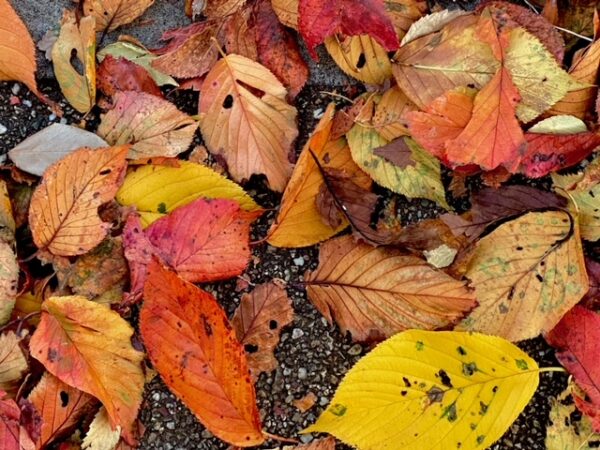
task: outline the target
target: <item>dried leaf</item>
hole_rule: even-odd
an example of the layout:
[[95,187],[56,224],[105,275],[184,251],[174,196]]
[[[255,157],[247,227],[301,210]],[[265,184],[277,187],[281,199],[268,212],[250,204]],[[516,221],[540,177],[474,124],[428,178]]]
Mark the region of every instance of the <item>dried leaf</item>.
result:
[[[79,112],[86,113],[94,106],[96,99],[96,77],[95,56],[96,38],[94,17],[83,17],[78,25],[74,11],[65,10],[62,18],[60,34],[52,50],[52,59],[55,76],[66,99]],[[82,68],[80,73],[72,63],[72,57],[76,57]]]
[[291,174],[291,166],[288,159],[288,153],[298,133],[296,122],[296,109],[286,103],[286,88],[263,66],[240,55],[228,55],[217,62],[205,79],[199,105],[200,126],[206,145],[211,152],[223,156],[227,162],[231,176],[237,181],[248,180],[253,173],[265,173],[271,190],[282,192]]
[[400,89],[397,85],[395,85],[383,93],[380,100],[376,105],[372,120],[372,125],[383,138],[392,141],[402,136],[409,135],[405,122],[402,118],[404,114],[417,108]]
[[113,428],[120,426],[124,436],[128,441],[133,441],[132,428],[141,403],[144,378],[140,364],[144,354],[134,349],[131,342],[134,329],[115,312],[111,311],[108,307],[89,301],[85,297],[71,296],[69,297],[52,297],[44,301],[40,324],[32,336],[30,343],[31,355],[43,363],[47,370],[66,384],[88,393],[98,398],[106,408]]
[[123,25],[130,23],[143,14],[154,2],[154,0],[83,0],[83,13],[87,16],[94,16],[96,23],[96,31],[109,32],[114,30]]
[[271,0],[272,6],[281,23],[286,26],[292,28],[296,30],[298,29],[298,12],[299,0]]
[[237,340],[224,312],[211,295],[193,285],[182,280],[153,260],[144,291],[144,301],[140,315],[141,333],[151,361],[167,385],[194,413],[211,432],[221,439],[234,445],[245,446],[260,445],[264,440],[261,429],[254,389],[250,378],[244,350]]
[[279,342],[279,336],[283,328],[291,323],[293,319],[293,314],[292,304],[284,288],[271,283],[257,285],[251,293],[243,295],[232,319],[231,324],[239,341],[245,350],[249,368],[255,380],[261,372],[270,372],[276,369],[278,364],[274,354],[275,348]]
[[376,148],[373,153],[374,155],[382,157],[396,166],[403,169],[412,166],[413,168],[416,164],[412,157],[412,150],[403,138],[398,138],[381,147]]
[[113,429],[105,407],[101,407],[95,416],[89,427],[89,429],[82,443],[82,450],[114,450],[119,440],[120,434],[120,427]]
[[4,399],[6,393],[0,392],[0,447],[4,450],[32,450],[35,448],[32,440],[24,427],[20,425],[21,411],[15,401],[11,399]]
[[350,331],[355,341],[379,340],[409,328],[430,329],[442,328],[457,321],[476,304],[474,297],[464,284],[431,267],[424,261],[416,257],[407,255],[395,249],[355,243],[350,235],[325,242],[320,248],[319,267],[305,276],[308,296],[320,312],[331,322],[335,320],[344,332]]
[[542,332],[551,330],[564,314],[582,299],[588,287],[588,282],[577,220],[564,210],[552,210],[544,212],[531,212],[501,225],[491,233],[478,241],[467,268],[466,277],[471,281],[479,304],[456,329],[478,331],[503,337],[512,341],[517,341],[535,337]]
[[82,147],[94,148],[107,147],[107,143],[95,134],[74,126],[59,123],[55,123],[30,136],[8,152],[10,158],[18,168],[35,175],[42,176],[49,167],[73,151]]
[[14,307],[17,294],[17,290],[19,281],[19,274],[20,270],[17,261],[17,257],[11,245],[4,242],[0,242],[0,325],[6,324],[9,320]]
[[242,7],[246,0],[206,0],[206,4],[203,10],[203,15],[209,18],[222,18],[232,14]]
[[28,370],[28,363],[25,355],[20,346],[20,340],[12,330],[0,335],[0,389],[8,394],[8,398],[14,398],[16,394],[21,380]]
[[97,72],[97,85],[98,89],[108,96],[113,96],[119,91],[128,91],[145,92],[162,98],[162,93],[156,83],[147,71],[142,67],[122,57],[115,58],[108,54],[102,61],[98,67]]
[[[30,226],[35,244],[41,249],[46,249],[56,255],[66,256],[86,253],[102,241],[110,228],[110,224],[104,223],[98,215],[97,208],[114,197],[123,178],[126,166],[125,157],[128,151],[128,145],[97,150],[81,149],[76,151],[49,167],[32,197],[29,215]],[[64,190],[63,186],[71,186]]]
[[468,12],[460,9],[445,9],[440,11],[436,11],[421,18],[412,24],[401,41],[401,47],[416,39],[438,31],[458,17],[469,14]]
[[117,93],[114,98],[115,106],[104,115],[96,133],[112,145],[132,144],[127,158],[134,159],[159,156],[175,156],[188,149],[193,139],[198,124],[191,117],[180,111],[169,101],[141,92],[126,91]]

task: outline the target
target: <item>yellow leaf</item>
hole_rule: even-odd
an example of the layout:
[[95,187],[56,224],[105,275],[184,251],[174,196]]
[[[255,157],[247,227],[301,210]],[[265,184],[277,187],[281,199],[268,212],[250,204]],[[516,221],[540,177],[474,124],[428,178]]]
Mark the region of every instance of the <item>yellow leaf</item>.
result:
[[94,16],[96,23],[96,31],[100,32],[107,31],[112,31],[121,26],[131,22],[143,14],[154,2],[154,0],[84,0],[83,5],[83,12],[85,16]]
[[407,97],[397,85],[395,85],[383,93],[380,100],[376,105],[372,120],[372,124],[375,130],[385,139],[390,141],[402,136],[410,134],[402,119],[404,113],[417,109],[415,104]]
[[194,119],[177,109],[171,102],[144,92],[125,91],[117,93],[114,97],[114,107],[102,116],[97,134],[112,145],[133,144],[127,158],[134,159],[160,156],[167,157],[173,157],[188,149],[192,141],[198,125]]
[[468,264],[465,276],[471,280],[479,304],[456,329],[472,330],[501,336],[514,342],[535,337],[541,333],[550,331],[568,310],[578,303],[588,289],[588,279],[585,267],[578,222],[567,211],[553,210],[544,212],[531,212],[500,226],[477,243],[472,257]]
[[17,392],[21,379],[28,370],[28,364],[22,349],[19,344],[20,340],[13,331],[8,331],[7,333],[0,335],[0,390],[7,392],[10,398],[14,398]]
[[565,135],[571,134],[584,133],[588,131],[586,124],[580,119],[574,116],[568,115],[555,115],[539,122],[527,130],[530,133]]
[[361,81],[371,84],[381,84],[392,77],[391,63],[386,50],[378,43],[368,35],[362,35],[358,36],[349,36],[340,41],[337,36],[330,37],[325,40],[325,45],[329,53],[338,66],[347,74]]
[[89,427],[89,429],[82,443],[82,450],[114,450],[120,438],[120,426],[113,430],[105,407],[101,407],[95,416]]
[[272,6],[281,23],[286,26],[292,28],[296,30],[298,29],[298,10],[299,0],[271,0]]
[[[96,44],[95,23],[93,17],[85,17],[77,24],[75,12],[66,10],[63,15],[59,37],[53,47],[52,52],[52,58],[55,75],[65,97],[76,110],[82,113],[86,113],[94,106],[96,97],[96,82],[95,49]],[[77,69],[71,63],[74,54],[83,68],[83,74],[79,73]]]
[[19,280],[19,274],[20,270],[17,261],[17,257],[11,245],[4,242],[0,242],[0,325],[6,324],[9,320],[14,307],[17,293],[17,288]]
[[185,161],[179,161],[180,167],[173,167],[157,165],[147,165],[135,168],[129,172],[116,196],[117,201],[124,206],[136,206],[140,215],[143,227],[145,227],[176,208],[187,204],[200,197],[209,198],[221,198],[234,200],[238,202],[241,208],[247,211],[256,211],[261,209],[248,194],[239,186],[206,166]]
[[102,221],[98,214],[98,207],[113,199],[123,178],[123,174],[126,168],[125,156],[129,146],[121,146],[94,150],[83,148],[72,153],[48,168],[41,182],[32,195],[29,213],[30,226],[34,242],[40,249],[46,249],[55,255],[68,256],[84,254],[100,243],[107,234],[110,224]]
[[323,183],[323,178],[311,153],[319,160],[322,167],[343,170],[347,173],[355,174],[355,182],[361,186],[368,188],[371,183],[369,178],[352,160],[349,149],[344,139],[330,140],[332,121],[335,109],[334,105],[330,104],[309,140],[305,146],[297,162],[293,173],[284,193],[278,215],[269,232],[267,243],[277,247],[302,247],[312,245],[327,239],[344,229],[349,224],[344,217],[340,226],[334,229],[324,222],[316,204],[316,198]]
[[218,61],[205,79],[199,105],[200,125],[203,137],[208,148],[213,153],[223,155],[227,162],[230,173],[234,180],[239,182],[256,173],[265,174],[271,189],[279,192],[283,191],[291,174],[292,167],[288,159],[288,154],[298,134],[296,122],[296,109],[286,102],[287,90],[268,69],[256,62],[239,55],[231,54]]
[[462,448],[471,450],[487,448],[503,434],[524,408],[536,390],[539,380],[539,369],[535,361],[517,347],[500,338],[473,333],[447,332],[433,332],[411,330],[396,335],[378,346],[360,361],[348,372],[327,409],[305,432],[328,432],[341,440],[362,450],[441,450]]

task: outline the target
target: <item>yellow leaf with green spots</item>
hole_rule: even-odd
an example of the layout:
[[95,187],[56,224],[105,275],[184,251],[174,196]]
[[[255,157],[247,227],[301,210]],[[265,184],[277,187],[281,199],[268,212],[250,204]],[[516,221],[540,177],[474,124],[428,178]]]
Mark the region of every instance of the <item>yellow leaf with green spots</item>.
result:
[[477,242],[465,274],[475,289],[475,295],[479,305],[455,328],[500,336],[512,341],[518,341],[535,337],[541,333],[550,331],[570,309],[578,303],[588,289],[588,278],[585,268],[578,219],[565,210],[551,210],[542,212],[530,212],[503,224]]
[[385,341],[364,357],[348,372],[327,409],[305,432],[326,432],[351,445],[364,450],[416,450],[485,449],[502,436],[530,400],[539,382],[539,369],[535,361],[517,347],[501,338],[474,333],[410,330],[396,335]]
[[174,167],[158,165],[148,165],[137,167],[129,172],[116,196],[117,201],[123,206],[136,206],[140,215],[143,227],[145,227],[176,208],[187,204],[198,198],[202,197],[211,199],[220,198],[238,201],[242,209],[249,211],[255,211],[261,209],[254,201],[240,186],[205,166],[198,164],[179,160],[180,167]]

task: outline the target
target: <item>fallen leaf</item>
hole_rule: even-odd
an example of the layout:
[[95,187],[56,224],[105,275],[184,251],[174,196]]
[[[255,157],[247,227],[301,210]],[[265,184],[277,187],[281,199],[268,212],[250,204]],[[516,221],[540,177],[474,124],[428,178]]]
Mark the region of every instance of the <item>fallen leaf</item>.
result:
[[152,67],[152,62],[159,57],[151,53],[146,49],[135,45],[129,42],[117,42],[108,45],[98,52],[96,56],[100,62],[108,55],[118,58],[122,57],[144,68],[154,80],[158,86],[170,85],[173,86],[178,86],[178,83],[170,76]]
[[299,15],[298,27],[300,33],[307,45],[309,52],[313,58],[316,58],[315,48],[328,37],[338,33],[350,36],[365,34],[372,36],[385,50],[392,51],[398,49],[398,39],[392,23],[385,10],[383,0],[368,0],[364,1],[350,0],[337,0],[324,3],[317,0],[300,0],[298,9]]
[[454,332],[433,332],[410,330],[399,334],[385,341],[364,357],[346,374],[329,406],[312,426],[303,432],[329,432],[344,442],[365,450],[375,450],[383,448],[454,448],[485,449],[501,437],[529,402],[539,384],[539,369],[536,362],[516,346],[498,337]]
[[596,310],[598,305],[598,301],[600,301],[600,263],[588,257],[585,258],[586,269],[589,279],[589,289],[580,304],[586,308]]
[[140,214],[142,224],[146,227],[169,212],[202,197],[207,199],[218,198],[228,199],[237,201],[242,209],[249,211],[256,211],[261,209],[248,194],[238,185],[207,167],[202,165],[179,160],[179,167],[172,167],[161,165],[145,165],[136,168],[128,173],[116,196],[117,201],[123,206],[135,206]]
[[300,411],[303,413],[311,409],[315,405],[318,398],[312,391],[307,394],[299,399],[292,401],[293,405]]
[[403,138],[398,138],[381,147],[376,148],[373,153],[374,155],[382,157],[397,167],[404,169],[410,166],[414,167],[416,165],[414,160],[412,158],[412,150]]
[[107,143],[95,134],[74,126],[59,123],[55,123],[31,135],[8,152],[10,158],[18,168],[35,175],[40,176],[53,164],[75,150],[84,147],[93,148],[108,147]]
[[[98,150],[80,149],[71,153],[61,160],[51,165],[45,173],[41,183],[34,192],[31,201],[29,220],[34,242],[39,249],[46,249],[56,255],[66,256],[84,254],[101,242],[107,234],[110,224],[102,222],[97,211],[99,206],[111,200],[116,193],[125,173],[126,164],[125,157],[129,149],[128,145]],[[71,186],[66,191],[62,186]]]
[[110,97],[115,95],[117,91],[128,91],[145,92],[162,98],[162,93],[158,86],[146,70],[142,67],[122,57],[115,58],[108,54],[102,61],[98,67],[97,72],[97,88],[106,95]]
[[94,405],[95,401],[93,397],[66,384],[56,377],[48,372],[44,372],[43,376],[29,395],[28,399],[34,406],[42,417],[41,433],[39,438],[36,442],[36,448],[43,448],[54,441],[65,432],[75,428],[82,416]]
[[120,438],[120,426],[113,430],[107,411],[105,407],[101,407],[90,424],[88,431],[82,442],[81,450],[114,450]]
[[0,390],[4,391],[8,396],[8,398],[15,398],[21,380],[28,371],[29,367],[26,357],[20,346],[21,339],[12,331],[9,331],[0,335]]
[[132,347],[131,340],[134,330],[124,319],[104,305],[97,304],[79,296],[51,297],[42,303],[42,317],[39,325],[31,337],[30,344],[31,355],[42,363],[48,371],[68,385],[90,394],[99,399],[106,408],[113,428],[120,426],[125,439],[131,440],[131,428],[137,416],[142,399],[144,380],[141,365],[143,354]]
[[271,0],[272,6],[281,23],[286,26],[292,28],[296,30],[298,29],[298,12],[299,0]]
[[[96,97],[96,75],[95,58],[96,38],[94,17],[83,17],[78,24],[74,11],[65,10],[62,18],[60,34],[52,50],[52,59],[55,76],[65,97],[75,110],[85,114],[95,105]],[[82,68],[79,72],[72,61],[75,57]]]
[[309,246],[325,240],[335,235],[348,225],[347,221],[343,221],[338,228],[332,228],[323,222],[319,210],[315,201],[323,183],[323,179],[315,160],[315,156],[324,168],[333,168],[344,171],[353,176],[356,183],[367,189],[371,184],[369,177],[359,169],[352,159],[349,149],[344,139],[331,140],[332,121],[335,107],[330,104],[301,152],[289,182],[283,195],[278,214],[268,233],[267,242],[271,245],[277,247],[300,247]]
[[27,28],[23,22],[16,13],[8,0],[0,0],[0,15],[3,19],[0,28],[0,80],[5,81],[15,80],[24,83],[36,96],[44,101],[45,97],[38,91],[35,74],[37,68],[34,44]]
[[17,290],[19,282],[19,276],[20,270],[17,261],[17,256],[11,245],[4,242],[0,242],[0,325],[6,324],[9,320],[14,307],[17,294]]
[[309,299],[331,324],[334,319],[344,333],[349,331],[354,341],[380,340],[408,328],[436,329],[445,327],[462,318],[476,303],[474,297],[464,284],[429,266],[425,261],[392,248],[380,247],[375,248],[369,245],[356,243],[350,235],[325,242],[320,248],[319,265],[315,271],[306,273],[305,282]]
[[572,375],[576,383],[584,391],[585,397],[575,396],[575,403],[578,409],[588,416],[591,410],[597,415],[591,416],[594,432],[600,432],[600,369],[597,363],[600,350],[600,316],[595,312],[579,306],[572,308],[545,337],[548,343],[557,349],[556,357],[559,361]]
[[372,119],[372,124],[375,129],[381,136],[389,141],[392,141],[402,136],[410,134],[403,119],[404,114],[415,109],[417,105],[413,104],[397,85],[395,85],[383,93],[380,100],[375,106],[375,110]]
[[52,61],[52,49],[59,35],[59,30],[55,29],[48,29],[41,39],[37,42],[36,47],[43,52],[44,52],[44,56],[48,61]]
[[458,17],[469,14],[469,12],[458,9],[445,9],[440,11],[436,11],[422,17],[412,24],[404,36],[401,41],[401,47],[416,39],[438,31]]
[[242,56],[233,54],[220,59],[211,70],[205,79],[199,105],[200,126],[206,145],[212,153],[223,156],[227,162],[230,173],[234,180],[238,182],[248,178],[255,173],[262,173],[266,175],[270,189],[279,192],[283,191],[291,174],[291,165],[288,159],[288,153],[298,133],[296,122],[296,109],[285,102],[287,91],[271,72],[263,66]]
[[296,446],[284,446],[282,450],[335,450],[336,442],[334,438],[330,437],[315,440],[310,443]]
[[564,210],[551,210],[544,212],[531,212],[501,225],[492,232],[478,241],[467,267],[466,276],[474,287],[478,305],[463,322],[458,325],[457,329],[478,331],[503,337],[514,342],[535,337],[542,332],[550,331],[566,312],[579,302],[588,288],[588,283],[577,219]]
[[272,283],[264,283],[256,286],[252,292],[242,296],[239,305],[234,314],[231,323],[238,339],[245,350],[249,368],[255,381],[261,372],[269,373],[277,368],[278,364],[274,352],[275,348],[279,342],[279,336],[283,328],[292,322],[294,314],[291,301],[288,297],[285,289]]
[[114,100],[114,107],[101,117],[101,121],[97,131],[98,135],[113,145],[132,144],[127,158],[134,159],[158,156],[175,156],[187,150],[192,142],[198,124],[191,117],[180,111],[170,102],[161,98],[142,92],[125,91],[116,93]]
[[245,0],[205,0],[205,5],[203,9],[203,15],[209,18],[217,18],[217,19],[225,17],[234,13],[245,3]]
[[168,387],[188,406],[211,433],[228,443],[245,447],[261,444],[265,439],[262,434],[254,389],[251,381],[244,350],[237,340],[224,312],[211,295],[191,284],[182,280],[155,261],[151,263],[144,291],[144,301],[140,315],[140,330],[150,359]]
[[130,23],[143,14],[154,2],[154,0],[84,0],[82,8],[85,16],[94,16],[96,23],[96,31],[101,32],[109,32],[114,30],[123,25]]
[[32,440],[24,427],[20,425],[21,414],[21,410],[15,401],[11,399],[4,399],[6,393],[0,392],[0,447],[4,450],[32,450],[35,448]]
[[268,42],[268,36],[264,37],[260,36],[256,31],[253,16],[254,5],[250,4],[243,7],[230,16],[226,18],[221,34],[227,54],[235,53],[258,62],[258,39],[263,39]]

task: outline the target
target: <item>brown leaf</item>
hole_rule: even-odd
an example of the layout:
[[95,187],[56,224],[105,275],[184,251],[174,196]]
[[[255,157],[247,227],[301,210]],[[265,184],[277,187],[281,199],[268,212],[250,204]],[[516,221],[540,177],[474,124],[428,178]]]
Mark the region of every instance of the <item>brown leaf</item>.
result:
[[83,5],[83,13],[87,16],[93,16],[96,21],[96,31],[112,31],[121,26],[131,22],[143,14],[154,2],[154,0],[84,0]]
[[111,55],[106,55],[98,67],[97,72],[97,86],[106,96],[114,96],[117,91],[130,91],[145,92],[162,98],[162,93],[156,83],[144,68],[122,57],[115,58]]
[[278,343],[282,328],[290,324],[293,319],[293,311],[291,301],[288,297],[285,289],[272,283],[258,284],[251,293],[243,295],[239,306],[236,310],[231,322],[239,341],[243,345],[246,352],[249,368],[255,380],[261,372],[270,372],[277,368],[277,361],[274,354],[274,350]]
[[203,11],[203,15],[209,18],[222,18],[229,15],[233,14],[242,7],[246,0],[206,0],[206,4]]
[[295,407],[303,413],[307,411],[315,405],[317,397],[312,391],[307,394],[299,399],[295,400],[292,402]]
[[403,138],[398,138],[381,147],[374,149],[374,154],[382,157],[386,159],[396,166],[403,168],[416,165],[416,164],[412,157],[412,151],[408,146]]
[[94,150],[83,148],[72,153],[48,168],[41,182],[32,196],[29,217],[30,226],[34,241],[38,248],[47,250],[56,255],[68,256],[86,253],[100,243],[106,235],[111,225],[101,221],[97,211],[99,206],[113,199],[123,179],[126,167],[125,157],[129,149],[128,145]]
[[223,38],[228,54],[235,53],[256,61],[258,60],[257,36],[254,28],[252,24],[252,17],[253,9],[250,5],[239,10],[234,14],[227,18],[222,30]]
[[408,328],[427,329],[437,329],[451,325],[476,305],[474,297],[466,285],[431,267],[425,261],[392,248],[378,247],[355,243],[351,236],[344,236],[327,242],[320,247],[319,265],[315,271],[309,272],[305,276],[308,296],[320,312],[331,322],[335,320],[343,332],[349,331],[355,341],[380,340]]

